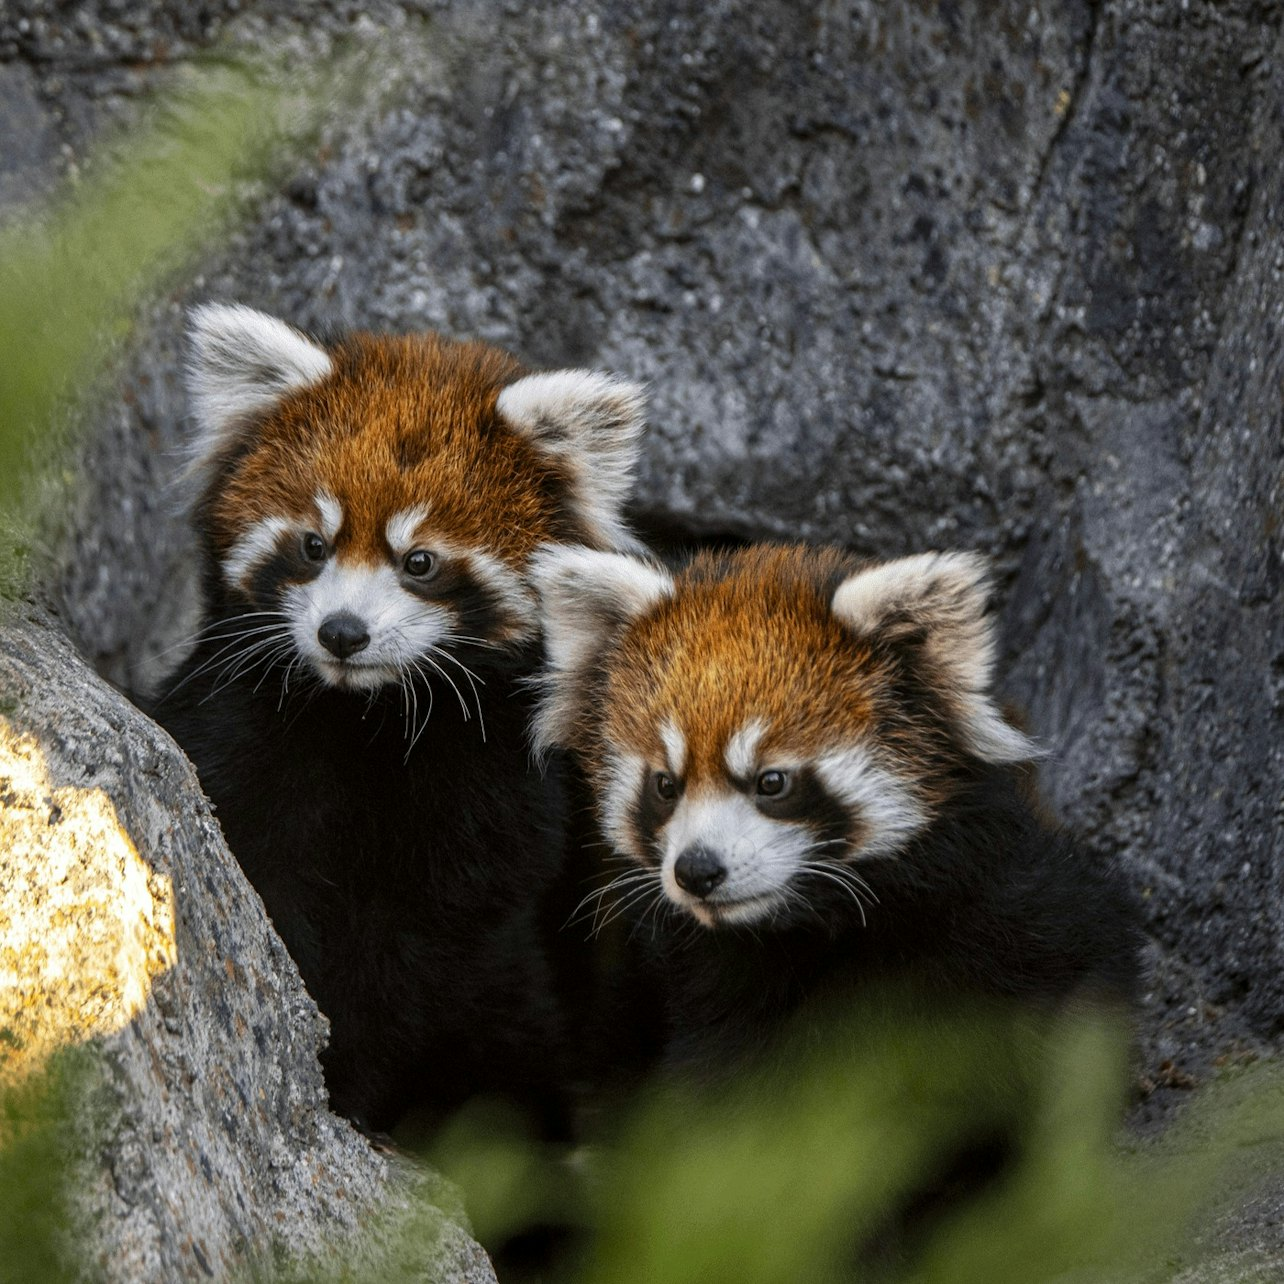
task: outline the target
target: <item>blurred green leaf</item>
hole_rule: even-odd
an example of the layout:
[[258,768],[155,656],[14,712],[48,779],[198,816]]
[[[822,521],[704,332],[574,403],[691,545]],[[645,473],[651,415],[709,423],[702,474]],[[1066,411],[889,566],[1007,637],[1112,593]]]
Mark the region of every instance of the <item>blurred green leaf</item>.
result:
[[629,1130],[599,1204],[598,1247],[588,1278],[608,1284],[642,1280],[767,1282],[845,1279],[897,1225],[898,1212],[942,1163],[970,1143],[1017,1123],[1030,1110],[1037,1048],[1052,1036],[1041,1024],[986,1010],[950,1018],[915,1019],[895,1001],[811,1025],[770,1070],[749,1080],[694,1094],[677,1088],[649,1103]]
[[358,101],[384,100],[400,90],[400,67],[414,65],[413,51],[423,35],[412,27],[394,61],[383,47],[357,45],[338,56],[300,67],[211,56],[198,66],[179,69],[166,96],[152,103],[144,125],[101,141],[85,175],[65,183],[56,197],[0,223],[0,556],[0,585],[10,597],[22,588],[21,571],[43,482],[64,467],[68,408],[91,392],[106,358],[121,345],[142,297],[155,290],[198,250],[218,244],[236,210],[256,193],[255,181],[299,155],[325,119],[345,119]]
[[9,464],[0,471],[0,505],[12,505],[24,485],[23,455],[31,433],[46,424],[58,403],[93,377],[93,360],[121,333],[133,303],[185,254],[217,234],[242,182],[263,163],[281,130],[289,99],[243,67],[225,66],[197,75],[161,109],[145,133],[130,138],[127,151],[109,161],[98,160],[94,175],[68,187],[45,208],[31,211],[0,230],[0,273],[6,284],[0,299],[0,454]]
[[[994,1008],[931,1016],[894,994],[875,1006],[811,1021],[766,1071],[702,1089],[672,1084],[649,1095],[614,1135],[591,1150],[578,1206],[565,1198],[566,1171],[506,1133],[501,1141],[474,1123],[434,1155],[462,1185],[484,1242],[499,1244],[516,1229],[573,1212],[588,1234],[587,1260],[567,1267],[560,1278],[578,1284],[837,1284],[1162,1284],[1206,1259],[1192,1233],[1216,1208],[1250,1196],[1255,1182],[1284,1175],[1284,1075],[1274,1066],[1226,1080],[1201,1096],[1162,1140],[1128,1144],[1121,1130],[1129,1063],[1126,1023],[1100,1012],[1049,1019]],[[1019,1144],[1000,1175],[977,1188],[944,1179],[943,1161],[990,1133],[1010,1129]]]
[[[571,1178],[562,1165],[562,1155],[555,1148],[546,1148],[531,1134],[526,1120],[514,1109],[503,1102],[485,1098],[463,1107],[425,1146],[433,1164],[462,1190],[470,1192],[468,1211],[473,1230],[483,1242],[498,1243],[510,1235],[542,1222],[580,1216]],[[403,1135],[403,1142],[414,1144],[411,1138]]]
[[82,1053],[71,1051],[55,1058],[43,1071],[17,1084],[0,1082],[0,1284],[55,1284],[76,1277],[71,1199],[69,1181],[74,1166],[66,1125],[78,1105],[78,1090],[85,1067]]

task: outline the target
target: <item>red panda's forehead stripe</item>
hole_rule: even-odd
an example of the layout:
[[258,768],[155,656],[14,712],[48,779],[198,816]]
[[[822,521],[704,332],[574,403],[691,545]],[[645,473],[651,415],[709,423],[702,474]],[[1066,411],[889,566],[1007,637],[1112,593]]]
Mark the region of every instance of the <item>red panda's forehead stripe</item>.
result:
[[844,630],[829,610],[829,598],[847,560],[828,550],[766,548],[697,561],[677,578],[674,595],[627,631],[609,665],[606,734],[612,740],[662,761],[664,727],[672,726],[683,737],[689,778],[714,780],[746,775],[770,757],[801,759],[859,738],[868,728],[887,681],[868,649]]
[[342,504],[327,490],[318,490],[314,496],[314,500],[320,521],[320,532],[327,540],[334,541],[343,523],[343,515]]
[[317,494],[324,493],[343,510],[336,543],[344,558],[374,564],[387,558],[389,521],[425,505],[437,527],[459,543],[482,548],[513,566],[521,566],[539,543],[562,536],[564,478],[555,464],[497,418],[494,407],[500,389],[524,371],[509,355],[480,344],[453,343],[432,335],[381,337],[357,335],[333,352],[334,370],[325,380],[290,395],[264,419],[249,447],[221,483],[211,507],[215,538],[224,550],[255,523],[271,518],[299,521],[318,515]]
[[426,503],[419,503],[394,513],[385,523],[384,534],[387,545],[394,554],[401,554],[410,550],[415,544],[418,536],[428,517],[430,506]]

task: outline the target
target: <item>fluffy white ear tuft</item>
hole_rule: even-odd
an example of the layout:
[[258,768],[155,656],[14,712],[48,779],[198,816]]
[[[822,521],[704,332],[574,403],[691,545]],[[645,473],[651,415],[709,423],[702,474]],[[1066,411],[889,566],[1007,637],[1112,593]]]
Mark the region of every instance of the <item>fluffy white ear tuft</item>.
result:
[[992,624],[985,614],[989,595],[987,562],[979,554],[954,552],[912,556],[857,572],[840,585],[832,597],[832,611],[855,634],[866,637],[916,639],[934,681],[956,718],[966,746],[979,758],[994,763],[1025,761],[1040,755],[1036,745],[1004,719],[991,695],[995,645]]
[[205,304],[191,311],[189,333],[191,353],[188,369],[188,389],[197,424],[197,436],[193,446],[193,466],[205,466],[227,446],[248,417],[269,408],[287,394],[319,382],[330,374],[334,365],[329,354],[302,333],[282,321],[242,305]]
[[582,370],[564,370],[527,375],[501,390],[496,409],[509,425],[527,437],[571,472],[576,507],[589,532],[605,547],[635,551],[641,548],[622,522],[622,509],[630,488],[640,437],[645,424],[645,391],[640,385],[604,373]]
[[586,684],[596,661],[610,643],[612,635],[671,596],[674,586],[671,576],[659,566],[639,558],[580,547],[545,545],[534,555],[529,570],[540,599],[546,651],[544,693],[533,727],[535,747],[540,753],[556,745],[570,745],[574,742],[576,722],[583,710]]

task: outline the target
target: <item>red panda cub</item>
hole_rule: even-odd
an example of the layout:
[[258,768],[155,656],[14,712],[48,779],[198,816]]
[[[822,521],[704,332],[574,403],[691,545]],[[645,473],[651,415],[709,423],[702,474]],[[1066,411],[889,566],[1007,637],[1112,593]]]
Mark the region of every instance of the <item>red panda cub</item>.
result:
[[632,866],[607,893],[659,970],[663,1056],[668,1065],[706,1078],[765,1048],[804,1003],[852,995],[871,982],[915,983],[929,995],[1010,996],[1047,1005],[1080,993],[1127,1000],[1135,982],[1139,949],[1127,898],[1117,878],[1041,817],[1027,779],[1033,745],[999,713],[991,689],[994,647],[982,559],[965,553],[932,553],[871,566],[832,548],[758,546],[725,553],[702,553],[677,574],[635,557],[582,549],[546,549],[537,554],[533,574],[543,602],[549,669],[535,726],[539,745],[570,747],[586,767],[605,838]]
[[563,872],[566,820],[561,779],[532,766],[527,732],[532,702],[528,680],[540,661],[538,605],[525,568],[535,547],[562,542],[607,549],[633,546],[620,516],[644,414],[639,387],[589,371],[530,372],[501,350],[426,334],[392,337],[358,333],[324,344],[245,306],[206,306],[192,313],[190,387],[197,429],[194,468],[204,487],[194,514],[204,559],[206,629],[154,711],[191,757],[234,853],[261,897],[331,1030],[322,1061],[334,1108],[369,1128],[387,1130],[411,1104],[447,1109],[474,1093],[500,1092],[555,1115],[565,1066],[565,1029],[551,970],[545,900]]

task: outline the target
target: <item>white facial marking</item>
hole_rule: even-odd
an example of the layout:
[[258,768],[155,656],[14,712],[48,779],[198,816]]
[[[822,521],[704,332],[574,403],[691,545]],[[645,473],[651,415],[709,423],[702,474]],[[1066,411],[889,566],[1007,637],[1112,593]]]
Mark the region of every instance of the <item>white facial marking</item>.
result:
[[406,554],[414,548],[417,531],[428,515],[428,504],[417,504],[393,515],[385,524],[385,537],[390,548],[399,556]]
[[746,779],[753,775],[758,764],[758,749],[766,727],[760,719],[753,719],[742,726],[728,740],[724,753],[724,761],[731,776],[736,779]]
[[[402,670],[440,641],[451,629],[454,615],[444,607],[424,602],[402,589],[392,567],[346,566],[332,559],[312,582],[288,587],[283,596],[283,607],[290,620],[291,633],[297,650],[329,684],[368,691],[397,680]],[[351,613],[363,622],[371,638],[368,646],[341,663],[318,641],[318,629],[324,620],[339,612]]]
[[314,499],[321,523],[321,533],[328,542],[333,542],[342,526],[343,512],[339,501],[329,492],[323,490],[317,492]]
[[661,739],[665,749],[668,769],[674,776],[681,777],[686,765],[687,747],[685,737],[672,719],[666,719],[660,729]]
[[875,762],[867,750],[857,745],[824,755],[816,763],[817,774],[829,792],[848,807],[859,810],[867,829],[867,836],[855,855],[861,857],[894,853],[927,823],[927,813],[909,787],[893,773]]
[[[763,815],[749,799],[734,792],[682,797],[664,830],[661,881],[667,897],[708,926],[718,922],[750,922],[768,915],[785,897],[788,884],[815,845],[815,837],[804,825],[774,820]],[[674,870],[680,855],[692,846],[705,846],[718,854],[727,870],[726,879],[704,899],[690,895],[678,885]]]
[[245,579],[254,568],[274,553],[281,536],[288,532],[300,530],[297,523],[280,517],[268,517],[255,523],[237,540],[222,561],[221,568],[226,582],[233,587],[243,587]]
[[538,627],[538,611],[535,595],[522,578],[500,559],[479,549],[471,548],[458,553],[468,566],[474,577],[489,590],[506,616],[505,628],[499,639],[508,642],[517,642],[534,635]]
[[635,832],[630,817],[646,767],[645,759],[640,755],[624,752],[618,752],[609,756],[607,777],[599,795],[599,812],[605,836],[622,852],[641,860],[643,855],[638,849]]

